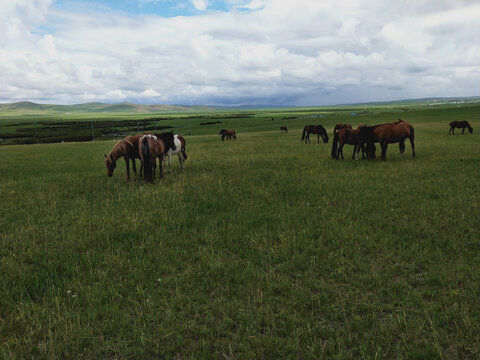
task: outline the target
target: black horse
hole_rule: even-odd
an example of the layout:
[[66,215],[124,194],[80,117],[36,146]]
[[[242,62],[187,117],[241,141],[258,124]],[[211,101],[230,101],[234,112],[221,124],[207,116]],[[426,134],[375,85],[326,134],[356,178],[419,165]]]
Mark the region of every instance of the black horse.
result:
[[285,126],[281,126],[280,129],[282,133],[287,133],[288,131],[287,127]]
[[462,134],[464,134],[465,128],[468,128],[469,132],[472,133],[473,133],[473,129],[468,122],[469,121],[452,121],[451,123],[450,121],[450,126],[449,135],[450,133],[454,135],[454,132],[455,128],[461,128],[462,130]]
[[309,137],[310,133],[317,134],[317,143],[319,143],[319,140],[320,136],[321,136],[324,143],[328,143],[328,137],[327,133],[325,129],[322,125],[308,125],[304,127],[301,139],[301,141],[305,139],[305,143],[309,142],[310,143]]

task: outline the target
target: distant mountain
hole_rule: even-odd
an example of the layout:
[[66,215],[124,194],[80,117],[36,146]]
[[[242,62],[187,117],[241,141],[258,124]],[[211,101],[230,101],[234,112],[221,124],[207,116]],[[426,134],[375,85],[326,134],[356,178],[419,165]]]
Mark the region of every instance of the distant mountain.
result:
[[434,97],[426,98],[410,99],[398,100],[386,101],[368,102],[364,103],[344,104],[341,105],[366,105],[370,106],[381,105],[419,105],[426,104],[424,105],[432,104],[436,104],[467,103],[476,103],[480,102],[480,96],[472,96],[468,97]]
[[165,112],[187,112],[210,111],[215,110],[215,107],[203,106],[193,106],[171,105],[145,105],[130,103],[123,103],[111,104],[95,102],[81,104],[71,105],[38,104],[33,102],[25,101],[19,102],[0,104],[0,114],[9,115],[34,115],[72,113],[142,113]]

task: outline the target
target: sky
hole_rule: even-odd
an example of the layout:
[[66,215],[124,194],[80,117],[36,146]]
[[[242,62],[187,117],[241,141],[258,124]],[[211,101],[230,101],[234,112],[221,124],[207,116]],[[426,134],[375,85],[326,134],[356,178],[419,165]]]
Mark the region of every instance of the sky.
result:
[[23,101],[56,104],[76,104],[90,102],[133,102],[143,104],[313,106],[445,96],[480,96],[480,0],[177,0],[0,0],[0,103]]

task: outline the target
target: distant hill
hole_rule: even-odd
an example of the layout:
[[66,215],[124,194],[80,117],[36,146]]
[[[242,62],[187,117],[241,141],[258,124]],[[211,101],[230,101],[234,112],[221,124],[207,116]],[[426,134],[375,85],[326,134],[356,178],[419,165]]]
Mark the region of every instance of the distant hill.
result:
[[370,106],[381,105],[434,105],[443,104],[466,103],[476,103],[480,102],[480,96],[472,96],[470,97],[434,97],[426,98],[410,99],[387,101],[382,101],[362,103],[346,104],[342,105],[366,105]]
[[[252,109],[277,108],[278,106],[261,105],[225,106],[195,106],[173,105],[160,104],[158,105],[146,105],[130,103],[126,102],[113,104],[94,102],[81,104],[69,105],[39,104],[27,101],[8,103],[0,104],[0,116],[19,116],[48,115],[60,116],[66,114],[77,115],[102,114],[141,114],[169,112],[207,112],[217,110]],[[472,97],[437,97],[417,99],[411,99],[391,101],[341,104],[334,106],[356,106],[411,105],[433,105],[459,103],[476,103],[480,102],[480,96]],[[318,106],[321,107],[330,107],[328,106]],[[285,108],[289,106],[281,106]]]
[[33,102],[22,101],[19,102],[0,104],[0,115],[38,115],[63,114],[68,113],[72,114],[77,113],[145,113],[168,112],[187,112],[210,111],[215,110],[215,107],[203,106],[162,105],[145,105],[130,103],[124,103],[110,104],[95,102],[81,104],[71,105],[38,104]]

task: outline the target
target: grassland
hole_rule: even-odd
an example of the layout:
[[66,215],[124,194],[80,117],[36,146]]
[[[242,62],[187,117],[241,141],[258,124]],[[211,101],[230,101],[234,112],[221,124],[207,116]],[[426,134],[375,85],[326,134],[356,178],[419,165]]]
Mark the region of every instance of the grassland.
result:
[[[201,119],[176,118],[177,124],[191,122],[192,136],[186,134],[188,159],[184,173],[174,161],[173,172],[152,185],[124,180],[124,164],[119,162],[113,178],[107,178],[102,156],[115,144],[112,140],[77,143],[0,146],[0,339],[0,358],[13,359],[190,359],[480,359],[480,228],[479,223],[480,107],[476,105],[434,107],[381,107],[358,109],[261,110],[243,118],[224,116],[222,125],[200,126]],[[308,123],[322,123],[330,133],[334,123],[376,123],[395,120],[399,116],[415,125],[417,159],[412,159],[408,142],[405,159],[400,159],[397,146],[389,146],[387,161],[333,161],[330,157],[330,144],[300,143],[301,128]],[[475,130],[473,134],[448,136],[448,121],[469,120]],[[236,128],[239,140],[222,143],[217,135],[219,126]],[[289,134],[280,134],[279,125],[288,125]],[[352,148],[343,151],[348,159]],[[323,118],[310,118],[322,112]]]

